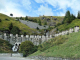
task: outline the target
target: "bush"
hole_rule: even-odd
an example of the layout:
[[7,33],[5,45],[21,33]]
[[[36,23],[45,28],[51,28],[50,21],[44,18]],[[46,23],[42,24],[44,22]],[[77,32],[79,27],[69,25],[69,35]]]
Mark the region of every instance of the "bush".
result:
[[29,41],[24,41],[26,42],[22,42],[20,46],[20,50],[19,51],[24,54],[22,55],[25,57],[34,52],[37,50],[37,47],[33,45],[33,43]]
[[25,20],[28,20],[28,16],[27,17],[26,15]]
[[15,34],[19,34],[20,33],[20,29],[18,27],[14,26],[11,31],[11,33],[15,35]]
[[45,42],[38,46],[38,50],[42,52],[48,49],[53,46],[59,46],[59,45],[64,43],[68,38],[65,36],[64,35],[64,39],[62,36],[58,36],[58,37],[53,38],[48,41]]
[[10,32],[13,27],[13,25],[14,24],[10,23],[8,29],[9,27]]
[[38,22],[40,26],[42,25],[41,22],[41,20],[38,21]]
[[5,20],[9,21],[7,18]]
[[1,18],[0,21],[1,22],[2,22]]
[[38,26],[36,29],[39,30]]
[[23,35],[26,36],[26,34],[28,33],[24,32]]
[[11,49],[12,51],[12,46],[8,41],[1,39],[0,40],[0,53],[8,53],[12,52]]

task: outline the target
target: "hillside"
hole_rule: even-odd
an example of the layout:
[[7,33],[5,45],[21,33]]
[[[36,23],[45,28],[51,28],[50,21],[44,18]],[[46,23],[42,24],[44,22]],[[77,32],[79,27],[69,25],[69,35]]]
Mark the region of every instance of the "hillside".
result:
[[9,42],[2,39],[0,39],[0,53],[8,53],[12,52],[12,46]]
[[[55,31],[57,34],[59,30],[59,32],[63,31],[71,29],[69,28],[74,28],[75,26],[79,26],[80,28],[80,19],[76,19],[74,20],[69,24],[65,23],[67,24],[61,24],[55,27],[54,29],[52,29],[50,33],[52,35],[53,35]],[[56,27],[57,28],[57,32],[56,29],[55,30]]]
[[43,26],[46,21],[47,23],[47,25],[52,26],[58,25],[57,24],[62,22],[64,17],[62,16],[41,16],[37,17],[32,17],[32,18],[37,20],[38,22],[40,18],[42,24]]
[[50,41],[46,42],[39,46],[39,47],[38,51],[31,55],[29,56],[39,56],[37,55],[44,56],[50,56],[57,57],[68,58],[66,57],[75,58],[80,58],[80,47],[79,49],[80,45],[80,31],[76,33],[75,32],[68,35],[60,36],[54,38],[49,40]]
[[[28,27],[36,29],[40,32],[41,32],[41,34],[46,31],[44,31],[44,29],[48,29],[46,30],[47,32],[47,33],[52,30],[55,26],[62,23],[64,16],[46,16],[32,17],[27,16],[25,17],[15,17],[13,18],[19,20],[20,18],[20,22],[27,25]],[[39,25],[39,21],[41,21],[41,26]],[[41,30],[40,31],[40,29],[41,29]],[[49,34],[48,33],[48,35],[49,35]]]
[[33,29],[18,21],[17,21],[13,18],[8,16],[1,13],[0,14],[0,21],[1,19],[0,26],[0,30],[10,30],[8,28],[10,23],[13,23],[13,26],[16,26],[22,31],[19,33],[23,34],[25,32],[28,34],[33,34],[31,33],[36,32],[36,29]]
[[[59,23],[62,23],[64,16],[44,16],[34,17],[29,17],[28,15],[26,20],[29,21],[35,22],[38,23],[40,19],[42,25],[45,25],[45,21],[46,22],[48,26],[52,26],[53,27]],[[25,19],[26,17],[13,17],[17,19],[25,20]]]
[[[76,19],[74,20],[69,24],[65,24],[58,26],[59,31],[68,30],[66,29],[72,28],[76,26],[79,26],[80,28],[80,19]],[[65,26],[66,26],[66,27],[65,28]]]
[[19,20],[21,23],[25,24],[31,28],[37,29],[37,27],[40,29],[48,29],[48,26],[43,27],[45,26],[41,26],[37,23],[29,21]]

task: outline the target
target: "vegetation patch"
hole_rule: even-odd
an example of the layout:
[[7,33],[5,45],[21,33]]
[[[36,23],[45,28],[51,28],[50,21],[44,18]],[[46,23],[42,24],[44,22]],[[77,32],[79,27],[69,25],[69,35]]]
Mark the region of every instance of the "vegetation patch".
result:
[[80,50],[80,47],[79,49],[80,45],[80,31],[76,33],[75,32],[68,35],[60,36],[54,38],[42,44],[38,47],[38,51],[30,55],[31,56],[49,56],[56,57],[69,58],[80,58],[80,52],[79,54]]
[[12,46],[8,41],[1,39],[0,40],[0,53],[11,53],[12,51]]
[[17,21],[12,17],[10,17],[6,15],[0,13],[0,31],[7,31],[5,30],[9,31],[11,29],[9,27],[12,22],[13,26],[15,26],[19,28],[20,30],[20,34],[24,34],[25,31],[26,33],[27,34],[34,34],[32,33],[38,31],[35,29],[33,29],[29,27],[24,24],[23,24],[18,21]]
[[34,46],[32,42],[30,41],[26,41],[21,43],[19,52],[23,53],[24,58],[25,57],[35,52],[36,50],[37,52],[37,46]]

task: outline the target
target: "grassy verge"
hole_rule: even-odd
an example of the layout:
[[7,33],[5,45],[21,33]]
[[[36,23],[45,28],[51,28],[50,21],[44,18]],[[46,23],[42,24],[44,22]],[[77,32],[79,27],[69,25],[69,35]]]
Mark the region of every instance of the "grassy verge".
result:
[[[62,58],[79,58],[80,57],[80,32],[77,33],[72,33],[68,35],[60,36],[50,40],[49,41],[42,44],[42,48],[41,49],[42,49],[42,51],[40,51],[40,49],[36,52],[35,53],[29,56],[52,56],[52,57],[62,57]],[[60,41],[59,40],[60,40]],[[61,42],[62,41],[62,42]],[[50,43],[49,42],[50,42]],[[49,43],[49,44],[48,43]]]
[[2,39],[0,39],[0,53],[11,53],[12,51],[12,46],[9,42]]

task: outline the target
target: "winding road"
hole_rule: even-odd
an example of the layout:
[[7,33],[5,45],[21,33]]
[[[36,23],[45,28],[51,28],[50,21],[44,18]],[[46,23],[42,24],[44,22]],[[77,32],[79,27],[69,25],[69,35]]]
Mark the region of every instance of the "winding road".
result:
[[36,60],[34,59],[25,58],[19,57],[0,57],[0,60]]

